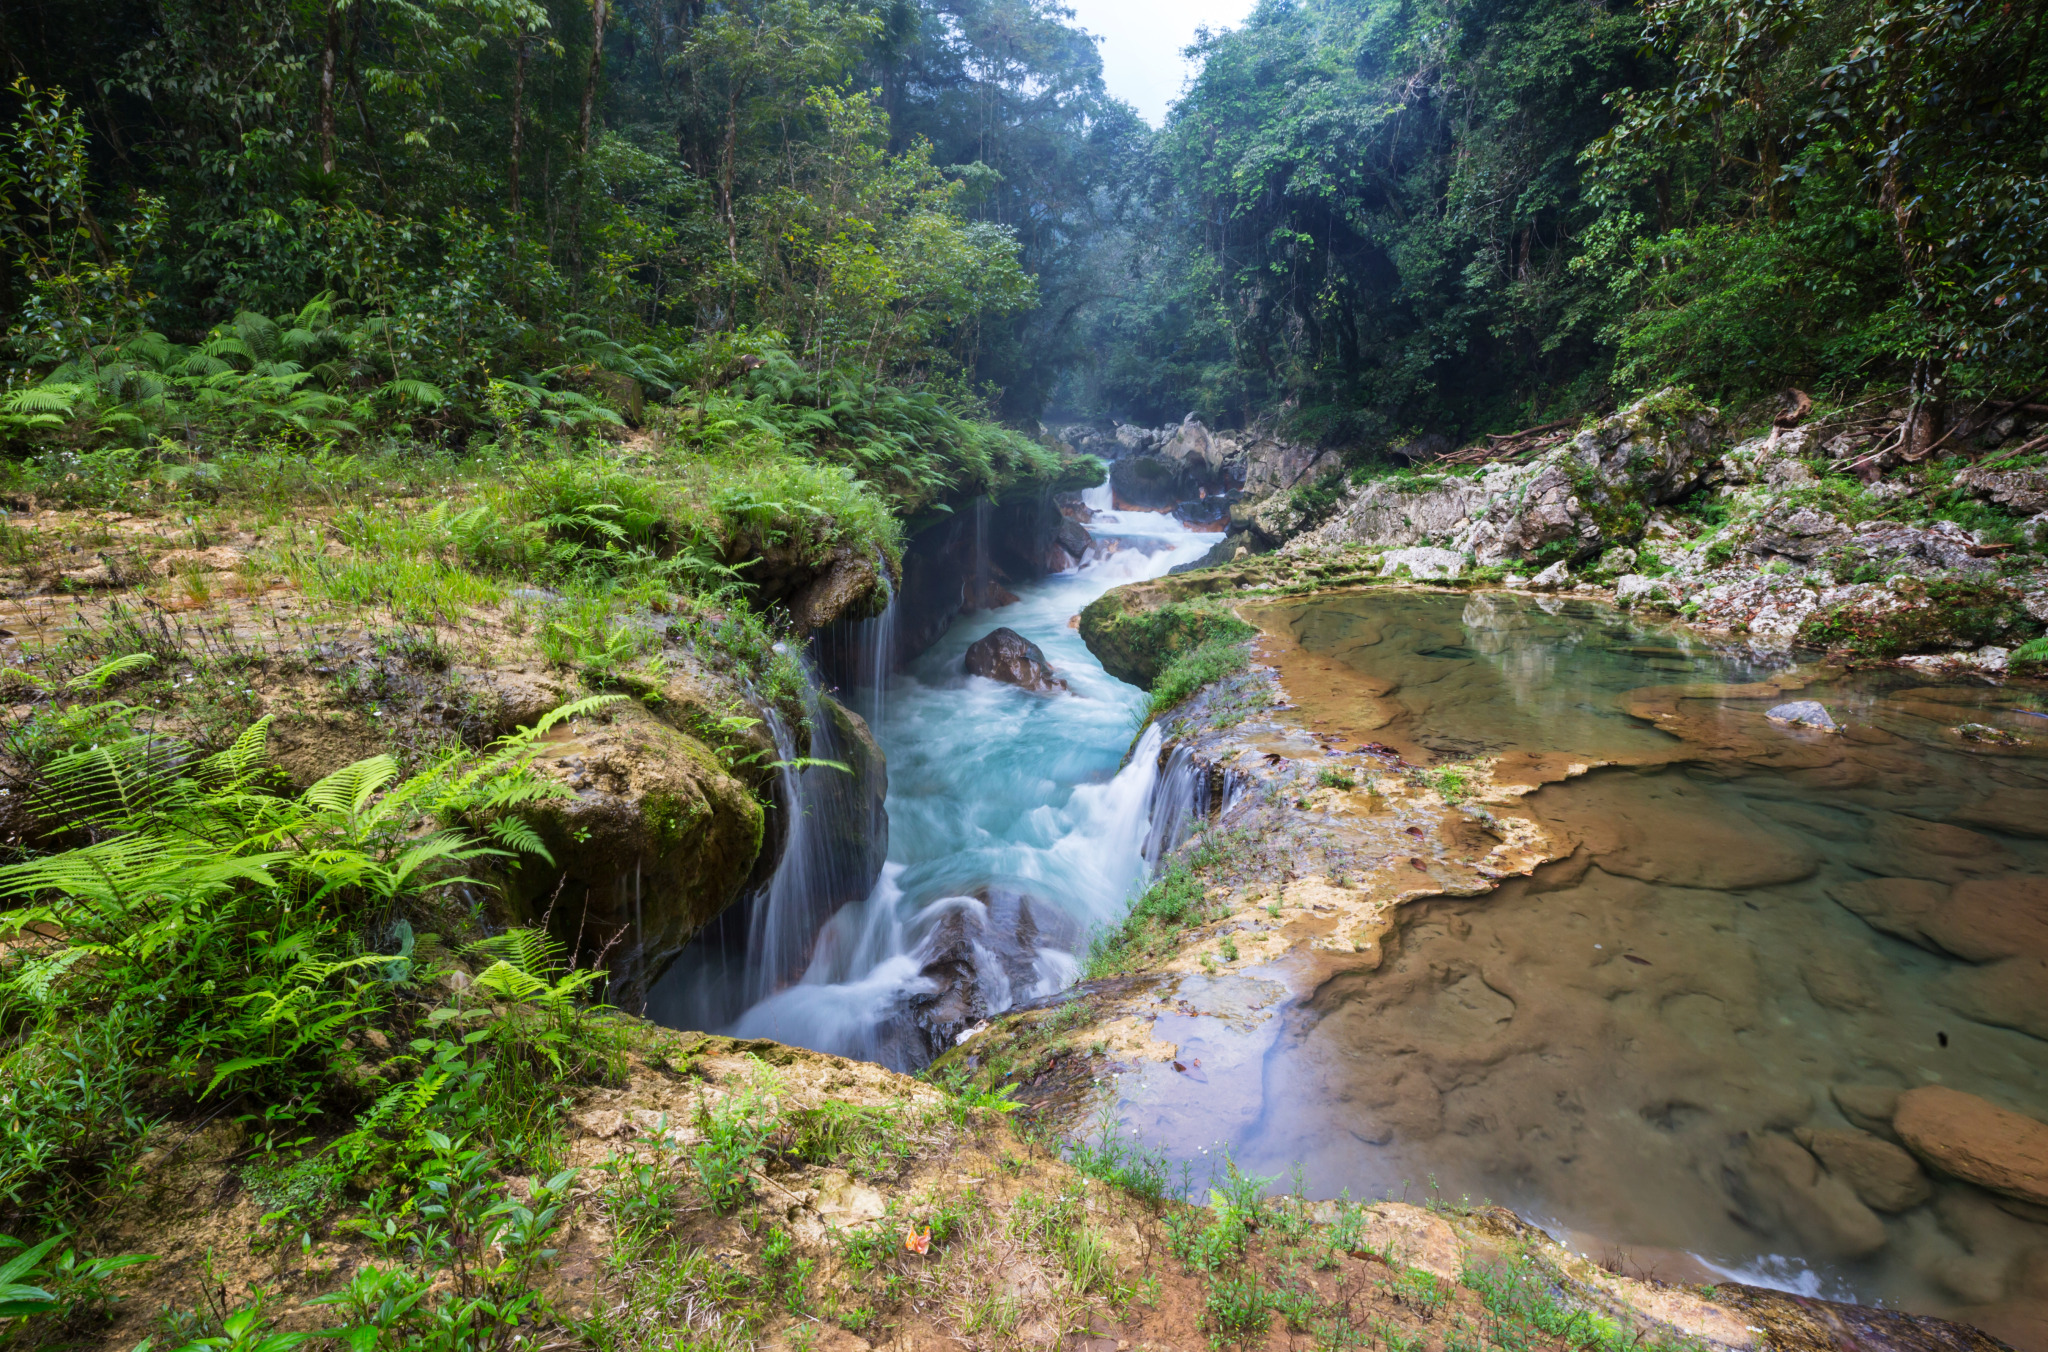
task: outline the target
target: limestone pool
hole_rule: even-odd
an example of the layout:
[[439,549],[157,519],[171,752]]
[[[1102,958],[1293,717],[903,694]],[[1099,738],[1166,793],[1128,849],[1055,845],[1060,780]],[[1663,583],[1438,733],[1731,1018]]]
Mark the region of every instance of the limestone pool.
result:
[[[2048,1347],[2048,1210],[1914,1170],[1888,1185],[1847,1162],[1815,1163],[1888,1134],[1889,1103],[1902,1089],[1944,1084],[2040,1119],[2048,1116],[2048,727],[2021,690],[1890,671],[1854,674],[1815,668],[1801,697],[1820,699],[1847,730],[1833,734],[1770,723],[1757,677],[1794,659],[1631,619],[1585,600],[1405,591],[1315,597],[1266,618],[1301,716],[1394,746],[1423,764],[1482,754],[1609,764],[1538,790],[1528,807],[1572,846],[1569,857],[1484,897],[1413,904],[1382,968],[1336,973],[1272,1021],[1256,1057],[1212,1050],[1210,1064],[1245,1066],[1217,1095],[1251,1097],[1224,1143],[1248,1169],[1282,1176],[1298,1163],[1315,1193],[1492,1199],[1630,1270],[1696,1283],[1726,1277],[1967,1319],[2021,1347]],[[2015,734],[2029,746],[1969,740],[1968,724]],[[1176,1154],[1204,1145],[1183,1125]]]

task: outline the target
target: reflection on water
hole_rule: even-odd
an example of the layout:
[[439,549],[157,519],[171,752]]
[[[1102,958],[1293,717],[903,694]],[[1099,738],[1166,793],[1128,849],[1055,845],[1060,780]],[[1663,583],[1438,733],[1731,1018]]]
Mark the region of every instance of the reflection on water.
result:
[[[1342,730],[1435,751],[1566,752],[1625,764],[1540,790],[1531,809],[1580,845],[1572,857],[1485,898],[1417,907],[1385,968],[1338,974],[1275,1022],[1221,1117],[1243,1163],[1273,1174],[1300,1160],[1319,1192],[1421,1193],[1433,1177],[1447,1194],[1492,1198],[1667,1279],[1711,1280],[1713,1273],[1965,1318],[2022,1347],[2048,1347],[2048,1211],[1920,1174],[1881,1146],[1893,1093],[1937,1082],[2048,1120],[2048,762],[2022,692],[1888,673],[1836,678],[1802,689],[1852,725],[1846,737],[1780,728],[1761,717],[1773,691],[1739,689],[1762,674],[1687,637],[1634,624],[1608,610],[1515,598],[1379,594],[1313,601],[1288,618],[1301,649],[1282,664],[1349,696],[1304,702],[1303,714]],[[2037,746],[2015,750],[1966,745],[1947,729],[1969,719],[2034,737]]]

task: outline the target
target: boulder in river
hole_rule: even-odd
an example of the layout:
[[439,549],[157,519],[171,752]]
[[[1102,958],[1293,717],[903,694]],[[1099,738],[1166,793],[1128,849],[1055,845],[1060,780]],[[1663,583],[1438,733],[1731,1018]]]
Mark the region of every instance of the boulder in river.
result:
[[2036,1204],[2048,1204],[2048,1123],[2000,1107],[1974,1095],[1936,1084],[1909,1090],[1900,1095],[1892,1127],[1909,1148],[1932,1168],[2001,1195]]
[[1084,560],[1093,547],[1095,542],[1089,532],[1077,521],[1071,518],[1063,518],[1055,537],[1056,545],[1077,564]]
[[1066,689],[1066,683],[1056,675],[1039,647],[1013,630],[1002,626],[972,644],[966,651],[964,665],[968,673],[1043,693]]

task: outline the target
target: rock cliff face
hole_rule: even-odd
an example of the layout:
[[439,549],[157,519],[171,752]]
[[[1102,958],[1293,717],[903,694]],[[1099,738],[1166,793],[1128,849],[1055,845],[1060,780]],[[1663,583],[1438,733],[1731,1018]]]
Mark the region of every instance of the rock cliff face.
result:
[[1437,544],[1467,555],[1482,566],[1529,559],[1579,561],[1640,538],[1655,508],[1695,492],[1717,465],[1725,447],[1717,412],[1672,391],[1642,400],[1526,465],[1496,465],[1473,477],[1450,475],[1386,478],[1350,489],[1328,522],[1287,542],[1290,553],[1326,553],[1348,546],[1407,547]]
[[[966,611],[998,608],[1015,600],[1008,585],[1071,569],[1095,543],[1082,524],[1065,516],[1051,491],[992,503],[984,499],[958,504],[953,512],[914,534],[905,548],[900,582],[896,587],[884,663],[896,670],[932,646],[957,616]],[[866,678],[853,664],[871,657],[852,630],[865,614],[856,606],[839,624],[826,627],[818,651],[827,684],[846,687]]]

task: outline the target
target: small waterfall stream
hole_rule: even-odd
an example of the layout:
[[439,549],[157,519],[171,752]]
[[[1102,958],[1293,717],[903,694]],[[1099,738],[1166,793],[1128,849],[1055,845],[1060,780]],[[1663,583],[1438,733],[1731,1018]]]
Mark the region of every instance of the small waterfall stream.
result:
[[[887,857],[880,879],[864,897],[839,906],[828,881],[847,828],[828,819],[845,808],[820,777],[846,776],[822,767],[781,774],[777,800],[791,815],[785,852],[772,877],[747,905],[744,937],[731,922],[694,946],[658,986],[649,1009],[662,1022],[766,1037],[906,1068],[921,1064],[971,1021],[1070,984],[1091,931],[1119,917],[1159,852],[1156,837],[1185,837],[1189,813],[1207,808],[1208,780],[1185,765],[1161,784],[1159,730],[1149,727],[1125,762],[1147,696],[1104,673],[1072,627],[1080,608],[1113,586],[1162,574],[1204,552],[1216,539],[1161,513],[1109,513],[1107,485],[1083,494],[1098,516],[1087,527],[1103,546],[1070,571],[1016,586],[1017,602],[961,615],[931,650],[893,671],[894,608],[837,636],[834,667],[862,682],[840,697],[868,721],[888,758]],[[1042,696],[964,673],[965,648],[1000,625],[1039,644],[1070,690]],[[971,598],[989,591],[983,544],[965,584]],[[790,729],[773,727],[783,760],[793,759]],[[837,759],[829,741],[817,740],[810,756]]]

